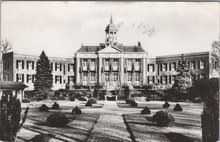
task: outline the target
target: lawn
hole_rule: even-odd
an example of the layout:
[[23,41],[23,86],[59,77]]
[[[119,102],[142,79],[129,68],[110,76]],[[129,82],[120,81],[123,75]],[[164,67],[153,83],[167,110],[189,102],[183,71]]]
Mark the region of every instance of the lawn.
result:
[[[176,103],[170,103],[170,107],[168,109],[164,109],[162,106],[164,102],[157,101],[143,102],[138,102],[138,107],[131,107],[123,101],[118,101],[118,107],[126,109],[124,108],[130,109],[133,113],[124,113],[123,116],[126,122],[127,126],[135,140],[139,142],[147,141],[151,142],[155,141],[159,142],[163,141],[164,142],[198,142],[202,141],[201,117],[202,107],[203,109],[203,103],[198,104],[182,102],[178,104],[182,105],[183,111],[181,112],[177,112],[173,111],[173,109]],[[156,126],[156,124],[150,121],[150,120],[157,110],[165,110],[172,114],[174,116],[175,122],[173,126],[169,127],[160,127]],[[146,115],[140,114],[140,111],[146,106],[150,107],[151,113],[151,114]],[[134,114],[135,109],[136,111]]]
[[[23,115],[24,108],[27,106],[31,107],[30,108],[27,116],[27,120],[18,134],[17,139],[18,142],[22,142],[27,141],[31,139],[35,136],[41,134],[52,134],[56,135],[50,140],[53,141],[57,141],[55,142],[64,141],[72,141],[70,142],[79,141],[86,141],[88,138],[90,133],[100,114],[98,113],[88,113],[87,110],[91,109],[102,108],[105,102],[101,101],[97,101],[99,102],[91,107],[85,107],[86,102],[78,101],[70,102],[72,101],[56,101],[60,106],[60,110],[49,110],[49,112],[41,112],[37,109],[43,104],[46,104],[50,108],[55,101],[42,101],[38,102],[34,102],[22,104],[22,113]],[[49,115],[59,111],[64,112],[68,118],[70,122],[68,123],[66,127],[60,128],[47,126],[46,120]],[[77,106],[82,109],[82,113],[81,115],[77,115],[71,114],[72,108],[76,107],[74,106]]]

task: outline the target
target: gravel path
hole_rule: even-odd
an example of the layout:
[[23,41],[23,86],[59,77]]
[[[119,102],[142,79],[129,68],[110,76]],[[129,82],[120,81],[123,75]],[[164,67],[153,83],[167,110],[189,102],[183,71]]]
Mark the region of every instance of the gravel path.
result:
[[91,130],[90,136],[88,140],[88,142],[129,142],[133,141],[131,140],[129,132],[128,132],[122,116],[123,113],[120,110],[117,105],[115,101],[106,101],[104,107],[100,109],[96,110],[89,110],[91,111],[95,111],[97,114],[97,110],[100,114],[100,116],[97,122],[94,126],[92,132]]

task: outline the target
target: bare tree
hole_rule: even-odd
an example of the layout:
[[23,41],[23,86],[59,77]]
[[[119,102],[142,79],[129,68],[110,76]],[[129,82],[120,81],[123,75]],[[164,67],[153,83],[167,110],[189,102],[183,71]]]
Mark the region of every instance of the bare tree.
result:
[[10,42],[6,39],[5,40],[1,40],[0,53],[0,81],[3,81],[3,54],[4,54],[12,50],[12,43]]

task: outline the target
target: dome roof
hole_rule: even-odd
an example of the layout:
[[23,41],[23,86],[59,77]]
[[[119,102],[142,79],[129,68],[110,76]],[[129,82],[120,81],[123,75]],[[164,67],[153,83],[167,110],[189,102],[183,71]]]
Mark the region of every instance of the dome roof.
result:
[[113,22],[112,18],[111,16],[110,23],[111,24],[108,24],[105,31],[108,33],[110,31],[118,31],[117,27],[116,26]]

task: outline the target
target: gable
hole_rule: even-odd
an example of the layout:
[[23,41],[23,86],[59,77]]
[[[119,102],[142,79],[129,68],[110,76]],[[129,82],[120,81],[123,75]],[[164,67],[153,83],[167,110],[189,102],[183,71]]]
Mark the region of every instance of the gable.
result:
[[98,52],[99,53],[121,53],[124,52],[116,47],[112,46],[108,46]]

